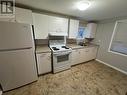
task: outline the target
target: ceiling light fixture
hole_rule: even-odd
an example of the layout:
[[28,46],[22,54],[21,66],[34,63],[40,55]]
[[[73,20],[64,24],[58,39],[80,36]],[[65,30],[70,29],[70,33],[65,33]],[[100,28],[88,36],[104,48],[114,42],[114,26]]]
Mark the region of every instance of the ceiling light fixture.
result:
[[82,1],[77,3],[77,7],[80,11],[84,11],[85,10],[90,6],[90,2],[88,1]]

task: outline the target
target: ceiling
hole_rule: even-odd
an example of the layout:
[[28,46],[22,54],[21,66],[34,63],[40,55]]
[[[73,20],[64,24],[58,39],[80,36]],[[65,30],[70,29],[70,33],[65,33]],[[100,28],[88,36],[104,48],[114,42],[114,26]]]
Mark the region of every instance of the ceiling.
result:
[[116,17],[120,17],[127,16],[127,0],[89,0],[91,1],[91,5],[90,6],[87,10],[83,11],[79,11],[76,7],[77,2],[82,1],[84,0],[15,0],[16,2],[17,3],[31,7],[39,9],[46,10],[58,13],[60,13],[73,16],[80,17],[82,19],[90,21],[91,20],[102,20]]

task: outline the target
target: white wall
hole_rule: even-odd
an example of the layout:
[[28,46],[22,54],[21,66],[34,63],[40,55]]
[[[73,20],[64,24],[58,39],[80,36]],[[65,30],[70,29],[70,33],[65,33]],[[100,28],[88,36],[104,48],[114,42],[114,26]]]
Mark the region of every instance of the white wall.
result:
[[[98,24],[97,33],[94,41],[95,43],[100,45],[100,47],[98,51],[97,58],[98,59],[104,62],[109,64],[110,65],[115,67],[126,72],[127,72],[127,56],[123,56],[119,55],[109,52],[108,51],[109,46],[111,38],[115,24],[115,22],[107,22],[103,23],[100,23]],[[127,38],[126,39],[127,41]]]

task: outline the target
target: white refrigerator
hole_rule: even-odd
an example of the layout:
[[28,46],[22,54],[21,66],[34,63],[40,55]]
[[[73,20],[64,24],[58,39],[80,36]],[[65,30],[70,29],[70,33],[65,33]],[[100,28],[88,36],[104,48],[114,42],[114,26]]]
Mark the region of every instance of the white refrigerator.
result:
[[32,82],[36,81],[38,77],[37,75],[37,71],[35,57],[34,39],[33,38],[32,26],[28,24],[24,24],[11,22],[0,22],[0,84],[2,88],[3,91],[6,91],[14,89],[22,86]]

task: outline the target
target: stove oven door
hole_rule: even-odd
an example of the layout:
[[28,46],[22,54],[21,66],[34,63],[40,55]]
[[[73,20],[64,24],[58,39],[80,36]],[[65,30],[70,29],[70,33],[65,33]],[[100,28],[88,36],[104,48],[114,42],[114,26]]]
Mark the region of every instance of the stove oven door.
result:
[[70,68],[71,66],[71,53],[64,53],[66,54],[58,53],[60,54],[53,55],[53,71],[54,73],[62,71]]

